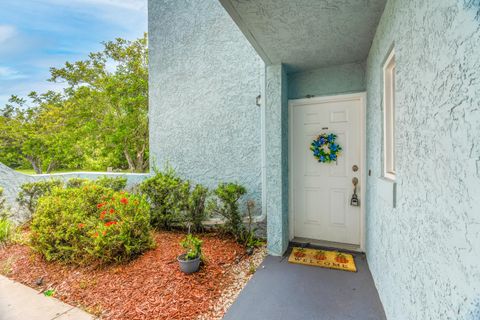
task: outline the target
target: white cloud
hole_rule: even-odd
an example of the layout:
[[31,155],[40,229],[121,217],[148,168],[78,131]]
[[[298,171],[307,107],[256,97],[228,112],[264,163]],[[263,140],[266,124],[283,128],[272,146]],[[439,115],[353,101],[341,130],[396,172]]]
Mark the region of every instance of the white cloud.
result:
[[16,33],[16,29],[14,26],[10,25],[0,25],[0,44],[4,43],[13,37]]
[[142,0],[131,0],[127,1],[123,0],[78,0],[74,2],[86,3],[94,5],[108,6],[121,8],[125,9],[143,11],[146,7],[146,1]]
[[63,0],[40,0],[44,5],[51,6],[67,8],[74,11],[78,14],[89,16],[96,20],[105,21],[113,24],[112,28],[121,28],[126,31],[122,36],[127,38],[140,37],[143,33],[147,31],[147,20],[148,0],[71,0],[67,1]]
[[26,75],[24,75],[17,71],[9,67],[4,67],[0,66],[0,80],[8,80],[21,79],[26,77]]

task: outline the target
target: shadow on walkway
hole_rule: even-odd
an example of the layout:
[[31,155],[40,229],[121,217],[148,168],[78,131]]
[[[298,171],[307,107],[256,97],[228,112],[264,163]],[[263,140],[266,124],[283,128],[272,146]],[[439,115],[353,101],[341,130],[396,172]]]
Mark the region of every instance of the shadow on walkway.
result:
[[364,254],[354,254],[358,272],[356,273],[288,263],[288,255],[281,257],[267,256],[253,277],[224,316],[224,320],[284,320],[344,320],[348,319],[363,320],[384,320],[386,317],[365,258]]

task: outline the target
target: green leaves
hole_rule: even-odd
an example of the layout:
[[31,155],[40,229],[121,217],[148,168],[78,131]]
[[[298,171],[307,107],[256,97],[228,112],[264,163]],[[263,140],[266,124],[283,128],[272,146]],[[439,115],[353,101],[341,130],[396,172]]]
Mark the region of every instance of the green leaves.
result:
[[33,91],[27,100],[13,95],[8,104],[0,112],[0,161],[14,168],[24,168],[33,167],[37,173],[49,172],[55,168],[76,169],[104,170],[108,167],[115,167],[143,173],[148,167],[148,58],[147,37],[145,33],[142,38],[132,41],[122,39],[106,42],[102,51],[93,53],[85,60],[65,63],[62,68],[51,68],[51,77],[49,81],[67,83],[67,87],[62,94],[51,91],[41,94]]
[[242,214],[240,213],[238,201],[247,192],[244,186],[233,183],[220,183],[214,191],[216,198],[212,199],[208,202],[208,211],[213,215],[219,215],[225,219],[224,230],[238,239],[240,238],[245,230],[245,227],[242,220]]
[[46,181],[41,181],[23,184],[17,198],[19,205],[27,209],[30,214],[30,218],[33,214],[37,208],[38,202],[41,197],[46,195],[50,193],[54,188],[62,186],[62,182],[58,180],[44,180]]
[[183,248],[186,249],[185,258],[187,260],[193,260],[199,257],[202,257],[202,251],[201,249],[202,245],[202,241],[198,238],[192,235],[193,234],[188,234],[180,243]]
[[50,194],[40,199],[38,206],[31,225],[31,241],[33,248],[39,252],[49,261],[55,260],[80,265],[95,263],[105,264],[130,260],[152,247],[154,243],[151,233],[150,227],[149,206],[144,197],[122,192],[116,192],[108,188],[101,187],[95,184],[87,184],[76,188],[56,189]]
[[190,183],[181,179],[175,172],[173,169],[168,169],[164,172],[156,172],[155,176],[151,177],[140,184],[140,190],[142,194],[146,195],[151,205],[151,223],[153,227],[169,229],[174,225],[182,224],[182,216],[188,205],[188,200],[190,189]]

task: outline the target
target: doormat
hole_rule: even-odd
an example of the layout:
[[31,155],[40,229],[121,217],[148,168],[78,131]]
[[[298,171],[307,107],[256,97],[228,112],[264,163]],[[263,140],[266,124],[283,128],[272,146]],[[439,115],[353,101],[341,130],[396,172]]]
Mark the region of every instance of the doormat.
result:
[[351,254],[342,253],[335,251],[329,251],[323,250],[294,247],[292,251],[288,260],[290,263],[294,263],[321,267],[341,270],[353,272],[357,271],[354,259]]

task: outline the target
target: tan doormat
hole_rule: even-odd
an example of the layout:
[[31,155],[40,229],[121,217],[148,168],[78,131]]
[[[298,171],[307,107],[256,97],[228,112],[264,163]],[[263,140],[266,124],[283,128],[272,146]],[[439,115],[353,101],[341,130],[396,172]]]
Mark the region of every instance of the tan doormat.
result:
[[288,260],[291,263],[303,264],[312,266],[316,266],[353,272],[357,271],[354,259],[351,254],[342,253],[334,251],[330,251],[315,249],[302,248],[294,247],[292,251]]

